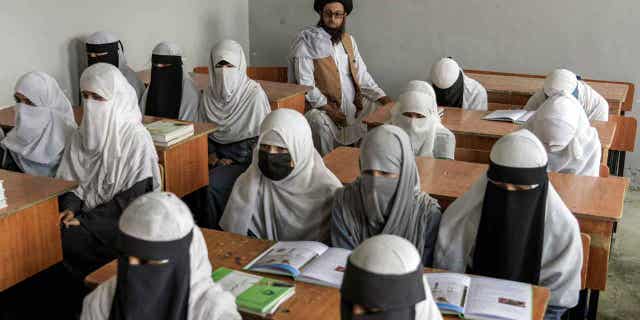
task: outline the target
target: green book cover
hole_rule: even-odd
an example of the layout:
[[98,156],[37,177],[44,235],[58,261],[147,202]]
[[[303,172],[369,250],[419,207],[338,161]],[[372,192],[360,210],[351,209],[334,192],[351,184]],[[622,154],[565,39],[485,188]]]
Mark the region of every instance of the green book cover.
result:
[[236,297],[236,302],[240,310],[258,314],[270,314],[284,301],[292,295],[295,289],[294,285],[272,279],[232,270],[225,268],[219,268],[212,273],[213,280]]

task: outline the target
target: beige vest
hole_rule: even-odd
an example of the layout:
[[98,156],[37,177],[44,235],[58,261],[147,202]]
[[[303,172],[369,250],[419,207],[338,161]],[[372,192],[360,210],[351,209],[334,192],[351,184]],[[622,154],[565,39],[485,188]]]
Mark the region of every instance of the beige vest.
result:
[[[316,86],[328,100],[328,103],[333,103],[340,108],[342,99],[342,94],[339,70],[332,56],[314,60],[314,77]],[[351,76],[356,92],[354,104],[359,112],[363,107],[360,85],[357,80],[358,71],[356,63],[355,53],[351,36],[345,32],[342,37],[342,43],[348,57]]]

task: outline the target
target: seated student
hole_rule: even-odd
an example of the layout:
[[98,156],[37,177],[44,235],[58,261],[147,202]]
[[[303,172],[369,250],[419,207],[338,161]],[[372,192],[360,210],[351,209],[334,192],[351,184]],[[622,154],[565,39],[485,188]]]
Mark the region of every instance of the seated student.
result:
[[216,228],[224,210],[234,184],[237,178],[248,168],[252,161],[252,155],[257,141],[261,124],[271,110],[267,95],[258,83],[248,78],[246,71],[247,67],[244,52],[240,44],[231,40],[223,40],[213,47],[210,55],[209,70],[210,84],[204,93],[199,112],[200,121],[213,123],[217,126],[216,131],[209,136],[209,142],[210,164],[214,167],[210,174],[210,185],[208,191],[208,212],[198,224],[203,227]]
[[544,147],[532,133],[525,129],[506,135],[495,143],[490,155],[491,163],[487,173],[447,209],[443,215],[436,247],[435,267],[456,272],[462,272],[533,284],[549,288],[551,296],[545,319],[559,319],[566,310],[577,305],[581,282],[582,250],[579,227],[576,219],[566,206],[548,179],[547,170],[547,157]]
[[301,113],[288,109],[278,109],[270,114],[263,123],[260,130],[259,147],[255,151],[252,164],[239,178],[234,187],[220,224],[224,230],[244,235],[248,234],[259,238],[280,241],[293,241],[306,240],[327,242],[329,238],[329,223],[331,206],[334,193],[342,185],[332,172],[327,169],[320,155],[314,148],[309,125]]
[[16,110],[16,125],[0,143],[4,154],[1,160],[3,169],[22,172],[32,175],[53,177],[55,175],[67,141],[77,128],[70,102],[52,77],[42,72],[31,72],[22,76],[18,81],[15,88]]
[[570,95],[557,95],[546,100],[525,126],[537,136],[546,148],[549,160],[548,167],[549,172],[556,172],[599,177],[602,148],[597,130],[591,126],[577,99]]
[[140,104],[141,111],[145,115],[190,121],[197,121],[197,114],[200,101],[200,92],[195,85],[192,78],[183,69],[182,51],[176,44],[169,42],[161,42],[153,49],[152,58],[151,80],[148,87],[143,94]]
[[365,241],[355,249],[349,257],[341,289],[341,320],[364,319],[413,320],[442,320],[442,316],[434,300],[428,283],[423,277],[424,272],[419,253],[412,243],[400,237],[391,235],[379,235]]
[[437,236],[441,213],[439,203],[427,194],[420,191],[420,183],[414,155],[407,135],[401,129],[394,126],[384,125],[371,131],[365,138],[361,147],[360,163],[361,175],[356,181],[336,192],[331,219],[331,237],[333,246],[349,249],[355,248],[366,239],[379,234],[393,234],[408,239],[419,249],[425,266],[432,266],[433,252]]
[[123,210],[138,196],[159,188],[160,179],[157,154],[151,136],[141,122],[142,117],[139,109],[135,92],[118,69],[108,64],[100,63],[91,66],[84,71],[80,80],[80,88],[82,93],[84,114],[79,130],[71,136],[61,161],[57,175],[61,179],[80,182],[74,191],[63,196],[60,203],[60,219],[63,225],[62,238],[64,261],[75,275],[82,277],[116,257],[115,243],[117,232],[117,222]]
[[431,81],[436,94],[438,106],[445,107],[451,107],[484,111],[488,110],[488,97],[486,89],[480,83],[473,79],[466,76],[463,71],[453,59],[449,58],[443,58],[434,64],[431,70]]
[[577,75],[570,71],[565,69],[557,69],[552,72],[546,77],[543,88],[534,94],[529,100],[525,106],[525,110],[536,110],[550,97],[560,94],[572,95],[577,98],[586,113],[587,117],[590,121],[597,120],[604,121],[608,121],[609,113],[609,104],[603,97],[586,83],[580,79]]
[[397,105],[392,111],[392,117],[391,124],[395,125],[401,128],[409,135],[413,152],[417,156],[423,156],[441,159],[454,159],[456,142],[454,134],[448,129],[442,125],[435,99],[427,94],[415,91],[410,91],[401,95]]
[[101,62],[110,64],[118,68],[128,81],[131,86],[135,89],[137,99],[139,100],[145,90],[145,86],[134,71],[128,66],[125,57],[123,44],[116,35],[108,32],[100,31],[94,33],[87,38],[85,46],[88,58],[88,66]]
[[151,193],[138,198],[123,212],[118,225],[118,244],[119,254],[117,275],[101,285],[85,298],[81,320],[134,319],[170,319],[213,320],[242,319],[236,310],[235,297],[211,280],[212,267],[209,261],[207,246],[199,228],[195,227],[191,213],[186,205],[174,195],[169,193]]
[[432,85],[425,81],[417,80],[411,80],[404,89],[403,92],[405,93],[413,91],[420,92],[428,95],[434,99],[437,99],[435,91]]

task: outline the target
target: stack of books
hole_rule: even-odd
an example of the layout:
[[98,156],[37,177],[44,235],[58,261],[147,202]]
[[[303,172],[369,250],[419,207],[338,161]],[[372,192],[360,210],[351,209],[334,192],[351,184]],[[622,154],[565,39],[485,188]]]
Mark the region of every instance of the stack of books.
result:
[[2,180],[0,180],[0,209],[7,207],[7,201],[5,195],[4,181]]
[[169,147],[194,135],[194,124],[175,120],[162,120],[147,124],[145,126],[150,133],[156,146],[165,147]]

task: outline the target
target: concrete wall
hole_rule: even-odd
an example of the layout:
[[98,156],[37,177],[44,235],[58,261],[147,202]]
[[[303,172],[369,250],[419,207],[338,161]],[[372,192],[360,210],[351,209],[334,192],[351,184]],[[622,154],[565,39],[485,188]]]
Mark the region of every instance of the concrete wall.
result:
[[[410,79],[426,79],[431,64],[442,56],[451,56],[462,62],[463,67],[511,72],[544,74],[556,67],[567,67],[588,78],[628,81],[640,84],[640,59],[636,59],[640,48],[637,33],[640,28],[640,2],[631,0],[608,1],[582,0],[554,1],[550,0],[451,0],[447,1],[427,0],[356,0],[356,9],[349,18],[349,31],[354,35],[369,69],[380,84],[392,96],[396,96],[403,85]],[[313,1],[250,0],[250,18],[251,56],[253,65],[285,65],[290,43],[297,30],[306,25],[315,24],[320,17],[311,9]],[[628,158],[627,165],[637,184],[640,184],[640,153],[636,152]],[[640,114],[640,106],[636,106],[635,116]]]
[[77,103],[78,79],[85,61],[83,42],[86,36],[97,30],[106,30],[116,33],[124,43],[126,56],[131,67],[136,70],[150,67],[151,50],[159,41],[176,41],[184,50],[186,58],[185,67],[190,69],[195,65],[206,64],[209,50],[214,43],[224,38],[232,38],[237,40],[249,51],[248,0],[191,0],[187,1],[147,0],[130,1],[126,0],[101,1],[95,0],[78,1],[74,0],[24,0],[20,1],[6,1],[0,11],[0,34],[2,70],[0,74],[0,106],[11,104],[15,81],[25,72],[36,70],[47,72],[56,78],[69,97]]

